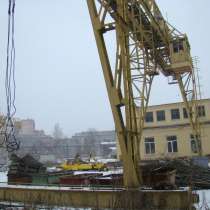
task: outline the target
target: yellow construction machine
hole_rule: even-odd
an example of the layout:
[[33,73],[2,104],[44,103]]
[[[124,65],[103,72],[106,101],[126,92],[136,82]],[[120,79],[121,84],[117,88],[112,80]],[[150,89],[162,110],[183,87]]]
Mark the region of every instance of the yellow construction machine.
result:
[[98,162],[96,160],[87,162],[81,159],[79,155],[77,154],[74,159],[73,161],[69,160],[65,161],[64,163],[60,165],[60,169],[61,168],[64,170],[81,171],[90,170],[106,170],[107,167],[106,166],[104,163]]

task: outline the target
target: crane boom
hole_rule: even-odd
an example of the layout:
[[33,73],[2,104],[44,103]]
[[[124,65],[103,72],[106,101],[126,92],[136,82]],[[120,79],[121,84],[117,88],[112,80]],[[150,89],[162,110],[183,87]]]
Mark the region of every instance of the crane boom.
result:
[[[197,103],[196,81],[193,66],[192,58],[190,52],[190,47],[188,39],[186,35],[181,33],[169,24],[163,17],[155,1],[156,0],[87,0],[90,15],[94,31],[109,98],[115,123],[118,140],[122,155],[124,170],[124,185],[127,187],[140,187],[142,180],[139,166],[140,154],[140,144],[144,125],[144,121],[149,101],[152,83],[155,76],[161,73],[167,77],[173,78],[171,84],[178,84],[185,104],[194,137],[196,137],[200,156],[202,151],[200,140],[200,128],[196,109]],[[115,30],[116,38],[115,70],[111,66],[111,62],[106,43],[105,34]]]

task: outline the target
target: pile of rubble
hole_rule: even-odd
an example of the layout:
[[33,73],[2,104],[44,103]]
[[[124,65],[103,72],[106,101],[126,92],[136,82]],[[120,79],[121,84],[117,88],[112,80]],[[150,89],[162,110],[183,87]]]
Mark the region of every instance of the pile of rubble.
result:
[[178,160],[180,159],[166,162],[167,166],[172,167],[174,167],[176,170],[176,185],[179,186],[183,187],[184,186],[192,186],[193,189],[210,189],[210,170],[208,167],[204,167],[194,164],[192,160]]
[[[143,178],[146,177],[154,177],[154,182],[153,180],[145,181],[151,183],[155,182],[155,186],[164,186],[164,188],[168,185],[174,188],[175,186],[178,187],[185,187],[190,186],[194,189],[210,189],[210,170],[208,167],[200,166],[197,164],[191,159],[177,159],[173,160],[150,161],[143,162],[141,165],[143,174]],[[165,174],[165,179],[163,175],[163,174]],[[159,177],[161,177],[161,180],[159,180]],[[162,177],[160,176],[162,173]]]
[[10,156],[11,163],[9,167],[8,175],[8,183],[30,183],[32,178],[32,175],[35,174],[41,174],[46,172],[46,167],[42,166],[44,165],[42,164],[29,155],[27,155],[22,158],[21,158],[14,154],[12,154],[11,158]]

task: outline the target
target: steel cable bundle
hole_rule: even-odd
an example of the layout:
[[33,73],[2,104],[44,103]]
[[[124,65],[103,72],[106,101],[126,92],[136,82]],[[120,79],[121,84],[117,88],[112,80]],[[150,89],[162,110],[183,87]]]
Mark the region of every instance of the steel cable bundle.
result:
[[7,45],[7,49],[6,70],[5,82],[6,102],[6,106],[7,112],[6,116],[2,119],[1,134],[2,140],[0,144],[7,149],[8,152],[12,152],[18,149],[19,147],[19,143],[17,139],[16,138],[15,133],[14,116],[16,112],[15,101],[15,91],[16,87],[15,80],[15,38],[14,40],[15,30],[15,0],[9,0],[8,17],[8,28]]

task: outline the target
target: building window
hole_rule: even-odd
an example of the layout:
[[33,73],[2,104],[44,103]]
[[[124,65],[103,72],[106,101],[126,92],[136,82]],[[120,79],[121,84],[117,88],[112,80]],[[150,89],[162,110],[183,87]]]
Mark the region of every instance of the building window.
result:
[[193,153],[197,153],[198,151],[197,139],[194,138],[194,135],[190,135],[190,140],[191,150]]
[[180,119],[180,114],[179,109],[172,109],[171,112],[171,119],[173,120]]
[[153,122],[154,121],[153,116],[153,112],[147,112],[145,117],[145,121],[148,122]]
[[175,136],[168,136],[167,139],[168,147],[168,151],[169,153],[173,153],[178,152],[177,137]]
[[198,117],[205,117],[206,116],[205,107],[206,106],[198,106],[197,109],[197,113]]
[[183,116],[186,120],[188,117],[187,109],[185,108],[183,108]]
[[184,50],[183,43],[181,40],[178,40],[173,43],[173,47],[174,53],[179,53],[179,52]]
[[165,111],[163,110],[161,111],[157,111],[156,115],[157,113],[157,121],[165,121]]
[[151,138],[145,138],[145,153],[148,154],[154,154],[155,152],[155,142],[153,137],[149,137]]
[[[189,118],[188,113],[186,108],[183,108],[183,116],[185,119]],[[192,107],[190,107],[190,112],[189,110],[190,114],[189,112],[190,116],[192,116]]]

